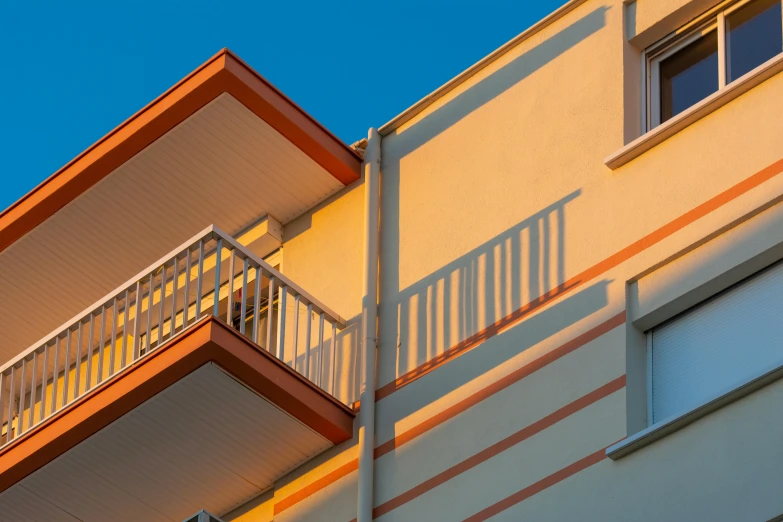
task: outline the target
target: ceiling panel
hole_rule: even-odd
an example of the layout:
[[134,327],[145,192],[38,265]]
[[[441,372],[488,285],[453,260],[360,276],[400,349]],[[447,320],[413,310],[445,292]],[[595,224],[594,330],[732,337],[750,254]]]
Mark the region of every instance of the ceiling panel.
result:
[[98,522],[139,522],[178,522],[202,508],[215,513],[224,513],[273,486],[275,479],[330,447],[331,443],[228,375],[213,363],[197,370],[34,473],[0,494],[0,513],[18,513],[16,520],[39,520]]
[[309,157],[229,94],[224,93],[160,138],[0,254],[0,360],[7,361],[30,346],[200,230],[213,224],[233,234],[267,213],[286,223],[336,192],[344,186]]

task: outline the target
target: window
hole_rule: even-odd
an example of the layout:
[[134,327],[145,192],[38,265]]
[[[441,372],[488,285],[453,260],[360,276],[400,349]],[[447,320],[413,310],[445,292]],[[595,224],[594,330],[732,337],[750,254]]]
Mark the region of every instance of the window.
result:
[[781,9],[781,0],[745,0],[724,3],[689,26],[645,51],[647,101],[644,116],[646,131],[654,128],[735,81],[765,62],[783,52],[783,13]]
[[648,421],[650,425],[686,412],[783,364],[783,262],[772,266],[741,282],[710,299],[653,329],[647,333],[648,347]]

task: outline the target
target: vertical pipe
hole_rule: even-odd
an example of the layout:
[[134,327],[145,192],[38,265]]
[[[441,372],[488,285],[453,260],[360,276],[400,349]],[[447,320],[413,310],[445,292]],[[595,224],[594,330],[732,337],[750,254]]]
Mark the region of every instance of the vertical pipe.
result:
[[203,239],[199,241],[198,260],[198,264],[196,288],[195,320],[197,321],[200,317],[201,311],[202,287],[204,259],[204,243]]
[[267,319],[267,324],[266,343],[265,348],[268,352],[272,353],[272,337],[273,315],[273,306],[274,296],[275,278],[270,276],[269,281],[268,306]]
[[365,196],[364,256],[365,260],[363,274],[362,329],[359,348],[363,355],[362,376],[360,388],[359,435],[359,453],[357,522],[372,522],[373,500],[375,421],[375,391],[376,375],[378,266],[379,258],[378,241],[381,152],[381,137],[376,129],[371,128],[368,133],[368,141],[365,156],[364,172]]
[[244,335],[246,330],[247,297],[247,289],[249,265],[249,261],[248,257],[245,257],[243,265],[242,287],[241,292],[240,321],[240,333]]
[[218,318],[219,312],[220,288],[220,271],[222,259],[222,239],[218,238],[217,242],[215,256],[216,256],[215,275],[215,281],[213,299],[213,315]]

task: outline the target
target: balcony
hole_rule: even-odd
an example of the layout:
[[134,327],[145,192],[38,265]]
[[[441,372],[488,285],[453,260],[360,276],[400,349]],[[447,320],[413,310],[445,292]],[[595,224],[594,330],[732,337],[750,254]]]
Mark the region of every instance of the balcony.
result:
[[220,514],[272,487],[276,479],[328,448],[352,437],[353,411],[335,398],[340,382],[335,346],[345,321],[331,309],[213,225],[162,258],[0,368],[0,512],[12,519],[106,521],[181,521],[201,507]]

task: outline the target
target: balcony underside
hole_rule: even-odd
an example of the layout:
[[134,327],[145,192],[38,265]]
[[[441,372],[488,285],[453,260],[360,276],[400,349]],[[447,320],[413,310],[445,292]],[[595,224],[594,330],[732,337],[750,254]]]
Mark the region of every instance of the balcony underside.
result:
[[262,349],[214,318],[206,318],[182,334],[5,447],[0,454],[0,511],[15,520],[105,522],[180,521],[201,508],[220,514],[273,486],[275,480],[329,447],[352,437],[353,414],[350,410]]
[[[169,117],[167,110],[144,124],[130,122],[117,131],[125,137],[109,136],[13,208],[0,215],[0,343],[0,360],[6,361],[118,285],[173,247],[212,223],[234,236],[267,214],[284,225],[359,178],[359,159],[348,149],[315,124],[290,106],[302,128],[285,118],[274,118],[266,112],[277,112],[264,97],[251,89],[251,84],[264,91],[259,79],[244,86],[244,67],[225,57],[239,72],[219,67],[196,88],[196,101],[183,94],[183,100],[171,102],[179,117]],[[162,100],[166,103],[186,85],[176,88]],[[318,154],[310,149],[323,149],[329,144],[333,153]],[[274,97],[282,108],[291,105],[278,94]],[[55,191],[46,198],[38,192]],[[63,185],[56,190],[48,185]]]

